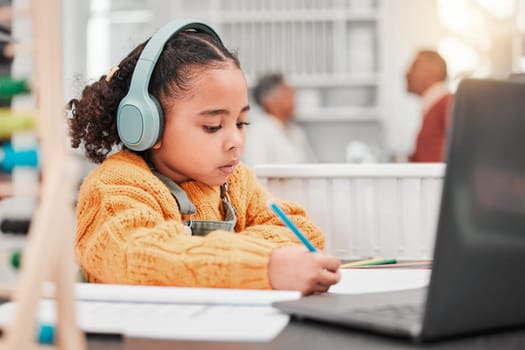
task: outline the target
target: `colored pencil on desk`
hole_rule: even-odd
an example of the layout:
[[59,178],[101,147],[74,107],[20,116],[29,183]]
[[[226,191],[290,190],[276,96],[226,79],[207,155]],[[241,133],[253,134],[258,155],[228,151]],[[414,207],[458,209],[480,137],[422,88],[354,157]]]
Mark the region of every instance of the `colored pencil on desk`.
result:
[[368,266],[381,265],[390,264],[394,264],[398,261],[397,260],[392,258],[391,259],[379,258],[374,258],[370,259],[367,259],[353,262],[347,263],[341,265],[340,268],[346,268],[353,267]]

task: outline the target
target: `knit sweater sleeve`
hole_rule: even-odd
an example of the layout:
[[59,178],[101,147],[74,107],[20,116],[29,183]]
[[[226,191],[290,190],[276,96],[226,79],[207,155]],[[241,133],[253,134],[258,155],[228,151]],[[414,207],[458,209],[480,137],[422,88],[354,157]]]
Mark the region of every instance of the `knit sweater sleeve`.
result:
[[[116,180],[114,174],[94,171],[84,182],[80,191],[77,212],[77,223],[76,250],[79,262],[88,280],[94,282],[126,284],[170,285],[194,287],[245,288],[261,289],[271,288],[268,277],[267,267],[269,258],[274,245],[260,238],[219,231],[213,232],[204,237],[190,236],[182,222],[175,201],[167,189],[141,184],[141,176],[134,177],[124,176]],[[140,174],[143,170],[123,164],[119,165],[124,168],[123,174],[132,172]]]
[[302,244],[297,238],[268,207],[267,202],[271,197],[277,203],[290,219],[312,243],[312,244],[322,251],[324,249],[325,239],[321,230],[310,219],[304,207],[294,202],[287,200],[281,200],[270,194],[264,187],[259,184],[253,171],[249,168],[241,164],[238,171],[233,174],[229,181],[232,194],[232,200],[236,206],[238,223],[237,228],[240,234],[250,237],[258,237],[271,242],[277,246],[281,246]]

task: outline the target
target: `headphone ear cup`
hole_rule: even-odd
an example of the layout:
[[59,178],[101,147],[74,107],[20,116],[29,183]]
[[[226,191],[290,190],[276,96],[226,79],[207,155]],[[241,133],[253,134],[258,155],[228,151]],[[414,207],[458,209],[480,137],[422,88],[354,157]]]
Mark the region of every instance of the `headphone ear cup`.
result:
[[117,112],[117,128],[119,137],[124,145],[130,149],[136,151],[143,151],[151,148],[157,143],[161,136],[164,123],[164,118],[161,106],[157,99],[151,95],[141,98],[129,93],[120,103]]
[[164,114],[160,103],[154,96],[150,95],[148,101],[152,103],[149,107],[151,108],[151,114],[148,122],[144,120],[145,122],[143,126],[144,134],[143,138],[144,142],[143,150],[149,149],[153,147],[160,139],[162,135],[164,124]]

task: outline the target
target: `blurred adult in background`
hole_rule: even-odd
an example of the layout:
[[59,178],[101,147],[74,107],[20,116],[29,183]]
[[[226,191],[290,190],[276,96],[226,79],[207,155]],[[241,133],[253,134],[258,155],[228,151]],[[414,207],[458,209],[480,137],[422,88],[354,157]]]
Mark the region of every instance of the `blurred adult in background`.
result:
[[446,138],[453,96],[447,88],[445,84],[447,77],[447,65],[445,60],[436,51],[430,50],[422,50],[417,52],[413,61],[406,75],[407,85],[407,92],[420,96],[422,103],[422,115],[421,126],[418,133],[413,152],[409,159],[411,162],[444,162],[446,154]]
[[263,110],[265,115],[253,118],[251,124],[247,129],[246,141],[243,159],[245,163],[252,165],[266,163],[303,163],[316,161],[314,153],[306,135],[302,128],[293,121],[295,108],[295,90],[285,80],[282,74],[276,74],[265,75],[259,79],[253,91],[253,96],[256,102]]

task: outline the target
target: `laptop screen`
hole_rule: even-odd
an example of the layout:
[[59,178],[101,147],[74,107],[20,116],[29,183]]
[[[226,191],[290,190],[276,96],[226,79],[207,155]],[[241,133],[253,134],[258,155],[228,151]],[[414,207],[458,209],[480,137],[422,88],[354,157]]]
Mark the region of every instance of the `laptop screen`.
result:
[[525,94],[525,85],[518,83],[470,80],[465,82],[458,92],[455,114],[461,114],[455,126],[457,129],[455,133],[460,139],[452,157],[456,157],[454,174],[456,178],[456,199],[464,205],[460,206],[475,232],[498,232],[499,238],[504,234],[512,234],[525,235],[523,224],[525,216],[525,155],[523,150],[525,134]]
[[437,337],[448,334],[458,334],[479,330],[500,328],[525,324],[525,280],[521,271],[525,253],[525,84],[518,82],[466,79],[460,83],[455,97],[449,136],[447,164],[437,232],[432,274],[428,294],[424,329],[428,331],[427,337]]

